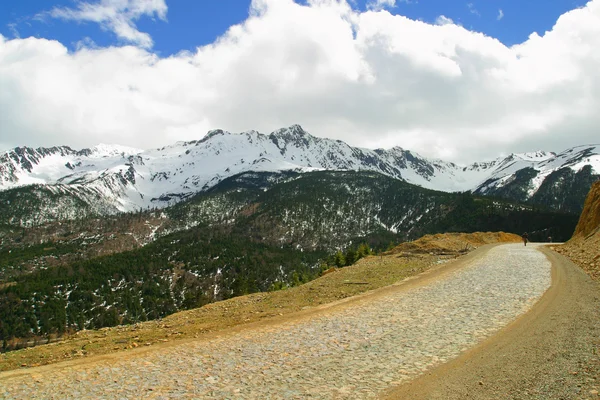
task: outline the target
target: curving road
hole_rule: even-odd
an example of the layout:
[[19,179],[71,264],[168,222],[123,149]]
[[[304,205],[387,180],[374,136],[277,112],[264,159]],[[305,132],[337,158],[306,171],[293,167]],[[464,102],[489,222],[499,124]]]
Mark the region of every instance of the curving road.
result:
[[417,378],[387,391],[384,399],[470,400],[485,399],[517,399],[556,400],[598,399],[600,390],[600,285],[565,257],[545,248],[539,248],[553,264],[552,286],[530,311],[492,336],[450,362],[428,371]]
[[[455,392],[457,398],[464,398],[465,376],[456,376],[454,386],[435,387],[435,381],[449,382],[444,367],[461,360],[463,369],[465,353],[470,359],[489,353],[494,335],[532,308],[551,286],[552,264],[535,243],[529,246],[510,244],[484,247],[433,275],[429,275],[346,302],[322,312],[308,315],[284,323],[245,329],[208,340],[190,342],[149,352],[129,353],[123,358],[107,357],[79,365],[57,365],[0,375],[0,398],[216,398],[271,399],[280,398],[365,399],[386,396],[393,398],[446,398]],[[477,379],[473,391],[479,393],[484,383]],[[430,381],[415,385],[410,384],[428,377]],[[495,385],[494,398],[503,398]]]

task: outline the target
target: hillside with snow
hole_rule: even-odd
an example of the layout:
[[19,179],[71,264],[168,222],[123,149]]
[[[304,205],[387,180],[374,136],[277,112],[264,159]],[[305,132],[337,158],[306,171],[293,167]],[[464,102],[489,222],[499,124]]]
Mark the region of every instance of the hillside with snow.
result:
[[267,134],[250,131],[236,134],[220,130],[211,131],[201,140],[178,143],[158,149],[144,150],[115,145],[99,145],[91,149],[74,150],[67,146],[35,149],[24,147],[16,148],[0,155],[0,191],[35,185],[36,190],[46,190],[61,196],[77,196],[83,203],[92,204],[102,212],[110,213],[168,206],[207,190],[229,177],[248,171],[273,172],[288,171],[303,172],[323,170],[338,171],[372,171],[426,188],[448,192],[459,191],[473,191],[480,194],[513,198],[522,201],[533,199],[542,187],[561,170],[561,180],[566,179],[564,171],[571,171],[574,175],[587,170],[587,180],[594,180],[600,173],[600,145],[574,147],[559,154],[540,151],[532,153],[513,154],[493,161],[476,163],[464,166],[439,160],[428,159],[398,146],[388,150],[356,148],[340,141],[314,137],[296,125]]

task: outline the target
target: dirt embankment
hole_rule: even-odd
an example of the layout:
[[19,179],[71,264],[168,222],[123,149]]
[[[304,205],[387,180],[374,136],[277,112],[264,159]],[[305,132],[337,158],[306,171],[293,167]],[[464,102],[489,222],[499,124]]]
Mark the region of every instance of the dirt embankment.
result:
[[497,243],[504,243],[521,242],[521,237],[515,234],[500,232],[477,232],[473,233],[448,233],[442,234],[426,235],[414,241],[400,244],[390,251],[385,255],[404,254],[418,254],[445,255],[466,253],[476,248],[486,244]]
[[556,248],[557,251],[569,258],[583,269],[595,280],[600,280],[600,182],[596,182],[592,186],[584,204],[584,208],[572,239],[562,246]]

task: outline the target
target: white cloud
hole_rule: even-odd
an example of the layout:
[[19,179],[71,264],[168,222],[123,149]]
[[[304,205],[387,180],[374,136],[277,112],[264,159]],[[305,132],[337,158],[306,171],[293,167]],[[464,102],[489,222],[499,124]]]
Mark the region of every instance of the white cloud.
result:
[[392,8],[396,6],[396,0],[369,0],[367,3],[367,8],[373,10],[379,11],[385,8]]
[[363,147],[390,147],[396,145],[430,156],[458,160],[486,159],[506,152],[542,149],[557,151],[580,144],[598,142],[597,128],[600,124],[600,52],[600,0],[595,0],[560,17],[553,29],[542,36],[535,34],[519,46],[507,47],[497,40],[453,24],[434,25],[383,12],[357,12],[343,0],[309,0],[308,5],[300,5],[290,0],[253,0],[250,18],[235,26],[215,42],[191,52],[163,58],[137,46],[97,48],[84,44],[73,53],[60,43],[39,38],[15,39],[0,38],[0,147],[21,145],[44,146],[66,144],[76,147],[112,142],[138,147],[159,147],[177,140],[200,139],[208,129],[221,128],[237,132],[250,129],[266,132],[298,122],[316,136],[339,139]]
[[468,8],[470,13],[478,16],[482,16],[481,15],[473,3],[467,3],[467,8]]
[[503,19],[504,15],[504,13],[502,9],[499,9],[498,12],[497,19],[498,21]]
[[17,24],[15,23],[11,23],[7,24],[7,26],[9,29],[14,38],[20,38],[20,34],[17,29]]
[[454,21],[450,18],[447,17],[443,15],[441,15],[437,17],[435,23],[438,25],[443,25],[454,24]]
[[152,17],[155,16],[166,21],[167,7],[165,0],[101,0],[96,3],[77,1],[77,8],[57,7],[48,12],[41,15],[42,16],[48,15],[54,18],[84,22],[86,21],[98,23],[104,29],[112,32],[119,38],[144,48],[151,48],[153,44],[152,39],[149,34],[139,31],[135,25],[135,21],[144,15]]

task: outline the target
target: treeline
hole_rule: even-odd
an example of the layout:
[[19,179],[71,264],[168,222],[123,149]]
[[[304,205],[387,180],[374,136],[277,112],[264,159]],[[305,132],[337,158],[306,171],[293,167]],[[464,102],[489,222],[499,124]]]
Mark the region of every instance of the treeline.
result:
[[352,246],[348,247],[345,252],[339,250],[326,258],[325,263],[328,267],[336,267],[340,268],[346,266],[350,266],[352,265],[362,258],[375,253],[373,249],[366,243],[362,243],[356,247]]
[[553,212],[544,207],[507,202],[503,200],[486,197],[474,196],[470,193],[456,194],[452,202],[444,209],[435,213],[430,223],[417,227],[414,231],[418,237],[429,233],[454,232],[501,231],[518,234],[528,232],[530,240],[544,242],[551,236],[554,241],[566,241],[570,239],[573,233],[579,217],[577,214]]

